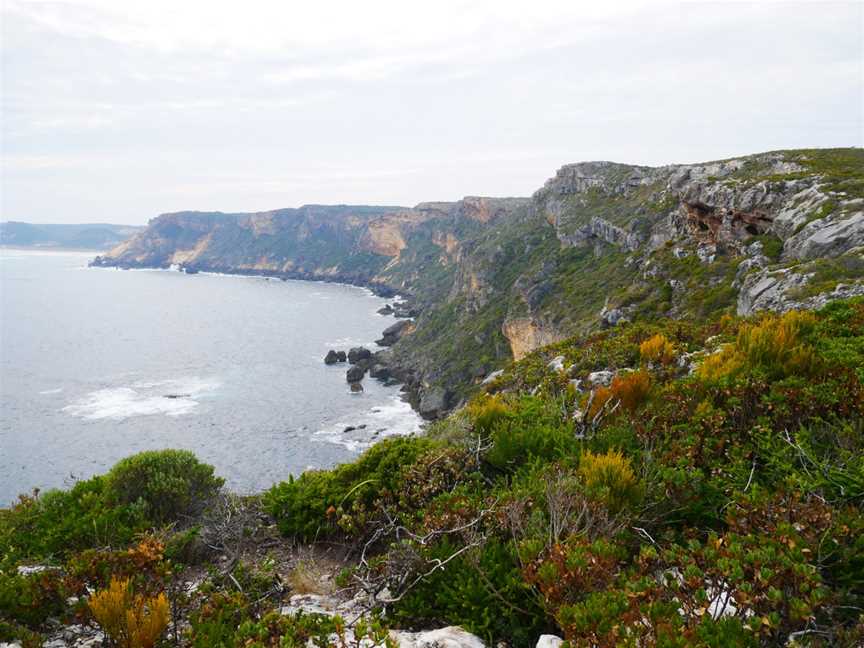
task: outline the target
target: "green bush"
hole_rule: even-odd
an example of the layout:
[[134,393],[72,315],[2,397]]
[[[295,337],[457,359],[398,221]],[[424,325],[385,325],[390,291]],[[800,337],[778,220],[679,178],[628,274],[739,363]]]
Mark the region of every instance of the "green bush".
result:
[[53,570],[27,575],[12,574],[8,575],[0,573],[0,619],[6,619],[36,630],[49,616],[59,616],[65,606],[65,590],[59,573]]
[[[523,579],[512,543],[490,540],[475,552],[454,560],[424,580],[397,603],[392,613],[395,619],[408,623],[420,623],[429,625],[448,624],[459,625],[483,638],[491,645],[503,639],[515,646],[533,646],[540,634],[553,630],[540,606],[535,592]],[[446,559],[459,548],[447,540],[429,549],[426,556],[427,560]]]
[[13,566],[22,560],[50,560],[64,557],[75,551],[97,546],[115,546],[129,543],[136,534],[151,525],[141,504],[114,506],[106,505],[104,476],[98,476],[76,484],[68,491],[52,490],[36,496],[22,496],[14,506],[8,509],[0,509],[0,546],[3,552],[0,556],[0,565]]
[[117,463],[107,475],[106,493],[109,503],[127,505],[142,502],[150,519],[159,524],[176,520],[181,516],[198,513],[223,485],[224,480],[213,475],[214,470],[212,466],[200,462],[191,451],[167,449],[156,451],[146,451],[126,458]]
[[486,456],[486,460],[492,467],[510,472],[533,459],[538,458],[550,461],[569,454],[579,452],[572,427],[564,418],[557,402],[544,400],[538,397],[528,396],[521,399],[513,406],[511,414],[497,419],[491,430],[493,445]]
[[368,510],[378,498],[385,494],[399,492],[403,468],[414,463],[420,455],[435,445],[431,440],[417,437],[397,437],[384,440],[375,445],[353,462],[339,466],[332,470],[317,470],[304,472],[298,479],[291,478],[271,488],[265,495],[265,504],[270,513],[277,519],[282,533],[308,541],[333,534],[338,531],[337,521],[342,520],[345,530],[361,532],[363,519],[344,518],[363,509]]

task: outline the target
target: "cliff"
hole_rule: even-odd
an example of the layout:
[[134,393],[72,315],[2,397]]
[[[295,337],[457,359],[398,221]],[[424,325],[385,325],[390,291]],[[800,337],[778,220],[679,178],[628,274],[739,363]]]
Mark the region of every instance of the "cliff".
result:
[[38,224],[10,221],[0,223],[0,244],[13,246],[51,248],[76,248],[98,250],[107,250],[117,245],[144,228],[135,226],[106,224],[102,223],[82,224]]
[[701,164],[650,167],[604,162],[565,165],[530,198],[468,198],[455,202],[430,202],[411,207],[308,206],[251,214],[179,212],[152,219],[147,229],[95,261],[96,265],[169,267],[173,263],[191,270],[212,270],[348,282],[412,296],[421,312],[415,329],[386,352],[387,359],[413,390],[417,404],[424,397],[439,410],[454,406],[490,372],[512,358],[519,359],[538,347],[574,335],[636,319],[685,318],[703,319],[725,312],[747,315],[756,311],[816,307],[830,300],[864,293],[864,152],[860,149],[781,151]]

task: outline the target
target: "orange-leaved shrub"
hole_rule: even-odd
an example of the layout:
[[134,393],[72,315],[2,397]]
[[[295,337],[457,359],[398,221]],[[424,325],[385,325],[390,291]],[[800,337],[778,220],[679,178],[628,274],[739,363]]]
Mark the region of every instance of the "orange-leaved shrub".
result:
[[589,411],[589,416],[593,417],[610,401],[619,401],[622,408],[629,412],[635,411],[645,403],[650,392],[652,383],[650,373],[644,370],[638,370],[619,374],[614,377],[609,387],[601,386],[596,389]]
[[89,607],[95,619],[111,639],[121,648],[152,648],[167,628],[170,619],[169,604],[164,592],[152,597],[147,597],[134,593],[129,580],[125,579],[112,578],[109,587],[95,593],[89,600]]
[[754,323],[742,325],[734,342],[726,345],[717,353],[707,357],[699,367],[697,375],[704,380],[713,381],[732,376],[746,369],[762,371],[769,379],[781,379],[791,375],[810,375],[817,366],[817,354],[804,338],[817,321],[811,312],[790,311],[782,315],[769,315]]
[[674,346],[663,333],[658,333],[641,343],[639,349],[641,358],[646,362],[657,363],[664,365],[670,364],[675,361],[676,351]]

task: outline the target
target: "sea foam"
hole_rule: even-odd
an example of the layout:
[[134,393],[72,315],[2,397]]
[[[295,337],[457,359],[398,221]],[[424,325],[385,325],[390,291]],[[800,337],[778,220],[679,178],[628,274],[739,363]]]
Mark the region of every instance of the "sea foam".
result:
[[[361,452],[383,438],[394,436],[405,436],[421,431],[422,422],[409,404],[396,395],[388,404],[377,406],[366,412],[353,415],[350,419],[345,418],[314,433],[312,438],[317,441],[339,445],[353,452]],[[356,428],[345,433],[347,427]],[[366,425],[361,430],[360,425]]]
[[153,381],[139,381],[127,386],[106,388],[93,391],[67,405],[61,410],[75,417],[93,420],[111,419],[122,420],[134,417],[151,415],[180,416],[192,413],[198,406],[201,397],[216,390],[220,384],[216,381],[192,377],[188,378]]

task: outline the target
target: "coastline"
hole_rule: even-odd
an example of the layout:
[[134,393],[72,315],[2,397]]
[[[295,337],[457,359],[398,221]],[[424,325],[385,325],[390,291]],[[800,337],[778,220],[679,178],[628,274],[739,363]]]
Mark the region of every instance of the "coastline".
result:
[[[283,271],[247,268],[230,268],[214,266],[209,264],[175,265],[165,265],[117,263],[98,255],[88,263],[88,267],[122,270],[151,270],[174,271],[192,275],[197,274],[233,276],[261,277],[286,281],[305,281],[350,286],[368,290],[375,296],[400,302],[413,302],[414,297],[411,293],[380,282],[371,281],[360,275],[331,275],[294,271]],[[433,420],[450,410],[428,412],[424,413],[420,405],[424,395],[423,387],[416,379],[411,369],[392,363],[389,350],[386,346],[383,350],[373,351],[374,362],[388,368],[392,375],[400,385],[403,398],[423,420]]]

